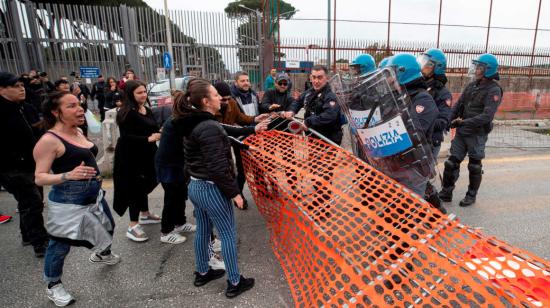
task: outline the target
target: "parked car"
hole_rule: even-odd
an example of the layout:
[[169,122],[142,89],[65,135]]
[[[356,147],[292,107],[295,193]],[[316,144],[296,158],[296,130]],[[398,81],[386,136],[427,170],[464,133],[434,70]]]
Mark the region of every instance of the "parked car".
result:
[[[170,93],[170,87],[169,80],[165,79],[157,82],[152,85],[149,91],[149,98],[152,108],[161,107],[159,106],[169,105],[172,103]],[[189,81],[195,77],[191,76],[183,76],[185,77],[176,78],[175,81],[177,90],[185,90]]]

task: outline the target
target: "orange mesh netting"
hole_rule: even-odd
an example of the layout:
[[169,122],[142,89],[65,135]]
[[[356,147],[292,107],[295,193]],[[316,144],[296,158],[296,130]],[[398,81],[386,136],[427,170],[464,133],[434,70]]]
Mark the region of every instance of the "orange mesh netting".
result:
[[285,273],[295,304],[300,307],[381,306],[444,306],[448,307],[477,306],[497,307],[522,305],[535,307],[550,306],[550,270],[548,262],[527,252],[485,235],[470,227],[461,224],[452,216],[443,215],[419,197],[348,152],[314,139],[276,131],[269,131],[245,139],[252,149],[243,153],[247,181],[258,208],[266,220],[271,234],[273,249]]

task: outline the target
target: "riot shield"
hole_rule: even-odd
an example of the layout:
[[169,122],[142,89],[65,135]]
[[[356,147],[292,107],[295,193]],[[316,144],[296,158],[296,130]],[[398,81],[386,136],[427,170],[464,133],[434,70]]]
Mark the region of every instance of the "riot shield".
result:
[[413,187],[415,181],[425,180],[435,176],[435,160],[432,154],[431,147],[428,143],[419,123],[411,116],[410,99],[405,92],[401,91],[396,81],[395,73],[389,68],[384,68],[368,76],[346,82],[337,76],[333,77],[330,82],[332,89],[337,95],[341,110],[348,120],[353,144],[354,154],[366,161],[379,170],[398,181]]

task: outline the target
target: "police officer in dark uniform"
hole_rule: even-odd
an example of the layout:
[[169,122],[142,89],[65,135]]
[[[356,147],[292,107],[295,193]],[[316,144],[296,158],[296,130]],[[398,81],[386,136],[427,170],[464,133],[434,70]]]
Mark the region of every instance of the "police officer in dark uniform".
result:
[[315,65],[312,69],[310,77],[312,83],[312,87],[301,95],[297,101],[291,104],[290,111],[285,112],[284,115],[287,119],[293,117],[301,108],[305,106],[305,119],[304,124],[307,128],[311,128],[318,132],[338,145],[341,143],[343,134],[342,131],[342,118],[340,112],[340,107],[337,101],[336,95],[332,92],[328,83],[328,71],[326,67],[319,65]]
[[[439,49],[435,48],[431,48],[420,55],[419,61],[424,79],[428,88],[427,90],[433,98],[439,111],[439,114],[435,121],[431,140],[433,157],[437,160],[444,137],[445,132],[448,131],[449,122],[449,118],[451,114],[452,96],[450,92],[445,86],[447,79],[445,75],[447,62],[445,54]],[[433,177],[428,183],[424,198],[436,207],[443,208],[437,191],[435,187],[436,177]]]
[[482,178],[482,160],[485,156],[485,145],[492,127],[493,118],[502,99],[503,90],[495,80],[499,80],[498,70],[498,62],[495,56],[491,54],[483,54],[473,61],[470,70],[470,75],[475,75],[475,80],[467,85],[457,103],[452,109],[451,120],[451,128],[456,128],[456,135],[451,144],[450,157],[445,163],[445,167],[443,179],[443,187],[439,194],[441,200],[448,202],[452,201],[452,195],[455,183],[459,176],[460,164],[467,154],[469,158],[468,168],[469,172],[469,183],[468,190],[464,199],[460,201],[460,206],[469,206],[475,203],[477,194]]
[[439,49],[433,48],[424,52],[419,59],[421,64],[422,74],[428,87],[427,90],[433,98],[439,111],[439,114],[435,121],[432,136],[433,156],[437,159],[444,138],[444,134],[448,129],[451,113],[452,97],[451,92],[447,89],[445,85],[448,81],[445,75],[446,71],[446,55]]
[[[416,58],[410,54],[400,54],[390,58],[387,65],[395,69],[399,85],[406,90],[406,95],[410,96],[409,114],[417,129],[423,133],[428,143],[431,139],[435,121],[439,113],[438,109],[432,97],[427,91],[427,86],[422,76],[420,66]],[[396,173],[392,177],[401,183],[407,186],[420,196],[424,196],[427,184],[430,178],[428,174],[421,174],[414,170],[407,170],[403,169]],[[404,117],[403,121],[410,120]]]

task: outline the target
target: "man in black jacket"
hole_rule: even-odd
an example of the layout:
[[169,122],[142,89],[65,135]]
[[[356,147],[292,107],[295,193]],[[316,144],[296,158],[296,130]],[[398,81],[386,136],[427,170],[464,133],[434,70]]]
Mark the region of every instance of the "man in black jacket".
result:
[[23,245],[32,244],[36,257],[43,257],[46,249],[47,233],[44,227],[42,212],[44,207],[42,193],[34,182],[34,176],[35,164],[32,152],[38,138],[33,131],[32,125],[37,117],[31,106],[25,102],[25,89],[22,81],[12,74],[0,71],[0,129],[4,134],[4,144],[6,145],[0,153],[0,184],[12,194],[18,202],[18,208],[21,219],[20,223]]
[[289,90],[290,79],[287,74],[281,73],[276,76],[275,83],[275,89],[271,89],[265,92],[260,105],[260,113],[278,112],[283,111],[287,111],[294,101]]

